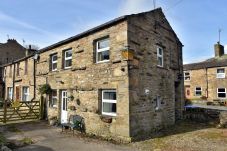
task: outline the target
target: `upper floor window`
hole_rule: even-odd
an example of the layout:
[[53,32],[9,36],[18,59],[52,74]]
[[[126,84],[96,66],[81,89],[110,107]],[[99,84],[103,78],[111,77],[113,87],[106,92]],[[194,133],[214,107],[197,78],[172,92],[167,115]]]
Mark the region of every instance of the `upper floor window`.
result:
[[217,97],[220,98],[226,98],[226,88],[218,88],[217,91]]
[[116,90],[102,90],[102,113],[103,115],[116,116],[116,102],[117,104]]
[[195,90],[195,96],[201,96],[202,94],[202,88],[200,87],[196,87]]
[[29,87],[23,87],[22,96],[22,101],[29,101]]
[[217,73],[216,77],[219,78],[225,78],[225,69],[223,68],[219,68],[218,70],[217,68]]
[[66,50],[64,53],[64,69],[66,69],[71,68],[72,64],[72,49],[68,49],[70,50]]
[[18,77],[20,74],[20,63],[17,63],[17,73],[16,71]]
[[157,56],[158,66],[163,67],[163,48],[162,48],[158,46],[157,49]]
[[28,72],[28,60],[25,60],[25,74],[24,72],[25,76]]
[[190,81],[190,72],[189,71],[185,71],[184,74],[184,80],[186,81]]
[[110,43],[109,38],[105,38],[105,39],[100,40],[96,42],[96,62],[98,62],[96,63],[109,61],[110,57],[110,53],[109,55],[110,49],[110,45],[109,47]]
[[57,54],[53,54],[55,55],[51,55],[51,71],[56,71],[57,69]]

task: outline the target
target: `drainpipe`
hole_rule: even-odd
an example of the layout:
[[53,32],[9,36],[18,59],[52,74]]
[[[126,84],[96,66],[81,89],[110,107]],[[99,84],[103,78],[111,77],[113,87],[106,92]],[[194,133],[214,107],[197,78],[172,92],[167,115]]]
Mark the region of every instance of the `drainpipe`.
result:
[[15,69],[16,71],[15,67],[15,63],[13,61],[13,89],[12,96],[12,100],[14,100],[14,96],[15,86]]
[[38,57],[39,57],[37,53],[33,56],[33,80],[34,84],[33,88],[35,88],[33,90],[34,94],[32,99],[30,100],[33,101],[36,99],[36,63],[38,59]]
[[207,68],[205,68],[206,72],[206,96],[208,99],[209,94],[208,96],[208,79]]

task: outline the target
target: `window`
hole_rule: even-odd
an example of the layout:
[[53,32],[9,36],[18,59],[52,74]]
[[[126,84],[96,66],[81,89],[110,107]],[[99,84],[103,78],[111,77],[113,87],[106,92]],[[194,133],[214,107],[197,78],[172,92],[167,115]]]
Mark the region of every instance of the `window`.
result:
[[70,50],[66,50],[64,54],[64,69],[66,69],[71,68],[72,64],[72,49],[68,49]]
[[51,71],[56,71],[57,69],[57,54],[55,54],[51,56]]
[[57,107],[57,98],[58,100],[57,95],[57,90],[52,90],[52,92],[50,96],[49,108],[50,107]]
[[195,96],[201,96],[202,94],[202,88],[200,87],[196,87],[195,90]]
[[161,106],[161,97],[159,96],[158,95],[155,99],[155,110],[160,110]]
[[190,81],[190,72],[189,71],[185,71],[184,74],[184,80],[186,81]]
[[12,77],[12,65],[10,65],[9,77]]
[[103,90],[102,93],[102,113],[103,115],[116,116],[116,105],[117,101],[116,94],[116,90]]
[[163,67],[163,49],[161,47],[157,47],[157,56],[158,66]]
[[225,78],[225,69],[223,68],[219,68],[221,69],[217,69],[217,73],[216,77],[219,78]]
[[217,91],[217,97],[220,98],[226,98],[226,88],[218,88]]
[[29,87],[23,87],[22,96],[22,101],[29,101]]
[[109,53],[110,49],[109,44],[110,46],[109,38],[105,38],[107,39],[103,39],[96,42],[96,61],[97,63],[102,62],[104,62],[109,61],[110,57]]
[[20,74],[20,63],[17,63],[17,76],[21,75]]
[[12,87],[8,87],[8,99],[12,100],[13,98],[12,99],[13,95],[13,88]]
[[28,60],[25,60],[25,73],[24,74],[26,75],[28,71]]

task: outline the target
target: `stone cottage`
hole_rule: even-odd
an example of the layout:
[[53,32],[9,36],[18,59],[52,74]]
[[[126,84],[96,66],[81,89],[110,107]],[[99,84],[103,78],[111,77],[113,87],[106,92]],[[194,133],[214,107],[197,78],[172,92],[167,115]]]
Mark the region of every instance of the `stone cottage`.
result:
[[227,56],[224,52],[224,46],[222,45],[218,42],[218,43],[214,45],[214,51],[215,57],[206,60],[202,62],[187,64],[184,65],[184,79],[185,95],[186,99],[191,100],[204,100],[213,101],[215,100],[220,101],[224,101],[227,99],[226,97],[227,79],[226,75],[227,67]]
[[[168,22],[160,8],[147,12],[123,16],[115,19],[96,27],[82,33],[59,42],[40,50],[38,54],[25,58],[4,66],[6,72],[5,81],[7,90],[5,96],[17,101],[17,99],[26,101],[39,100],[42,98],[38,91],[39,87],[45,84],[49,84],[52,90],[51,94],[45,96],[47,109],[47,118],[57,117],[61,123],[66,122],[69,116],[75,114],[82,116],[84,119],[86,132],[101,136],[124,140],[128,141],[149,135],[153,132],[167,126],[174,124],[176,120],[181,118],[184,102],[183,81],[182,44]],[[11,76],[12,69],[16,72]]]
[[[28,49],[25,48],[14,39],[8,39],[6,43],[0,43],[0,65],[1,67],[1,65],[10,63],[14,61],[22,58],[26,56],[34,54],[35,50],[31,49],[32,48]],[[3,97],[4,89],[4,83],[1,81],[4,79],[2,79],[4,72],[4,71],[0,66],[0,99],[1,98]]]

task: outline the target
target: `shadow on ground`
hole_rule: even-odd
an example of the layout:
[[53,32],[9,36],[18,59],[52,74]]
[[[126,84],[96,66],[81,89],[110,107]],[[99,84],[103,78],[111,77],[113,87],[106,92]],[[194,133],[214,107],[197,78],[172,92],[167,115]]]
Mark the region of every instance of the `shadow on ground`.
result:
[[14,151],[54,151],[54,150],[48,147],[36,145],[31,145],[29,146],[17,149]]
[[158,130],[155,132],[150,134],[149,136],[137,138],[136,137],[135,142],[138,142],[154,138],[160,138],[169,136],[174,135],[186,133],[200,130],[210,128],[214,128],[216,127],[218,122],[216,120],[209,122],[200,122],[187,119],[188,120],[185,120],[177,121],[174,125]]

